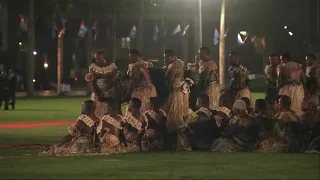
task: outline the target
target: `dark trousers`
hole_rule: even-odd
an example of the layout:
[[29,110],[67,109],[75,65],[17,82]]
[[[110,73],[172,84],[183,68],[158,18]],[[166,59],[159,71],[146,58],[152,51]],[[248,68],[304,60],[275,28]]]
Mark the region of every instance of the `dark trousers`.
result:
[[1,90],[0,93],[0,107],[1,107],[3,103],[6,110],[7,108],[8,110],[9,99],[9,95],[10,97],[9,92],[8,90]]
[[11,91],[7,94],[9,94],[8,101],[12,107],[14,107],[16,102],[16,92],[15,91]]

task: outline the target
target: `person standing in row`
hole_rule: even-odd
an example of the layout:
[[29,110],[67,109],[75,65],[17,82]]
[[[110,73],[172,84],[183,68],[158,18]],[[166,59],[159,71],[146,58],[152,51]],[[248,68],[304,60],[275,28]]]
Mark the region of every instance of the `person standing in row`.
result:
[[13,110],[15,109],[16,99],[16,89],[17,81],[17,77],[13,70],[11,69],[9,69],[8,74],[8,78],[7,76],[8,82],[8,102],[11,106],[12,111]]

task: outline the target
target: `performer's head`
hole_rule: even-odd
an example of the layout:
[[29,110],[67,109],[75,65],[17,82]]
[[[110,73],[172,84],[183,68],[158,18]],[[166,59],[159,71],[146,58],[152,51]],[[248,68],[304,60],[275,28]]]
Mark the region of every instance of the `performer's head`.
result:
[[106,104],[106,110],[105,114],[111,114],[116,113],[117,109],[116,104],[114,98],[110,97],[106,98],[105,97],[104,101]]
[[291,61],[291,55],[287,52],[286,52],[282,54],[280,58],[281,62],[282,63],[286,63],[290,61]]
[[96,65],[97,65],[101,67],[105,66],[106,64],[106,59],[104,55],[104,51],[97,51],[95,55],[95,61]]
[[288,96],[284,95],[280,97],[278,101],[278,106],[280,110],[289,110],[291,105],[291,98]]
[[259,114],[260,113],[266,112],[267,110],[267,103],[265,99],[257,99],[255,102],[253,110],[254,112]]
[[87,100],[82,103],[82,107],[81,114],[84,114],[89,116],[94,114],[95,109],[95,105],[94,101],[90,100]]
[[129,105],[128,106],[128,111],[131,112],[136,111],[140,111],[141,105],[142,104],[140,99],[136,98],[132,98],[130,101]]
[[280,63],[280,57],[275,53],[270,53],[269,58],[269,64],[272,65],[279,65]]
[[135,63],[143,58],[142,57],[142,56],[140,52],[136,49],[132,49],[129,53],[129,59],[131,63]]
[[308,54],[305,58],[306,65],[308,66],[312,66],[316,61],[316,56],[313,54]]
[[165,51],[164,56],[164,62],[166,66],[168,66],[176,60],[177,58],[174,51],[171,49],[169,49]]
[[203,95],[205,94],[201,95],[197,98],[196,105],[197,109],[200,109],[202,107],[209,108],[209,102],[210,104],[209,96],[207,95]]
[[231,52],[229,55],[228,60],[230,65],[235,66],[239,66],[240,65],[240,61],[239,54],[238,52]]
[[151,97],[149,100],[148,105],[148,109],[151,110],[156,110],[160,109],[160,105],[159,100],[157,97]]
[[196,59],[201,60],[208,60],[209,58],[210,51],[208,47],[201,47],[199,50],[197,56],[199,57]]

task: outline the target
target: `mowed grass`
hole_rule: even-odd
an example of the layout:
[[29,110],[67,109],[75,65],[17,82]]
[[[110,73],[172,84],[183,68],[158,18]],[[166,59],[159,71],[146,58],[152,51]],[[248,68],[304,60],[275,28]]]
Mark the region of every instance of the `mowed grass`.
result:
[[[192,152],[167,152],[147,153],[127,154],[104,156],[60,157],[40,157],[37,154],[44,149],[38,148],[28,148],[24,147],[12,148],[2,148],[0,150],[0,175],[1,179],[318,179],[320,175],[319,172],[319,155],[303,154],[234,153]],[[17,101],[17,109],[14,111],[1,111],[0,120],[0,124],[10,123],[48,122],[51,121],[66,121],[75,120],[79,114],[81,107],[81,102],[89,98],[50,98],[48,99],[23,99]],[[53,127],[43,127],[20,129],[0,129],[0,144],[40,144],[49,145],[54,143],[67,133],[67,126],[57,126]],[[253,99],[263,98],[263,94],[254,94]]]

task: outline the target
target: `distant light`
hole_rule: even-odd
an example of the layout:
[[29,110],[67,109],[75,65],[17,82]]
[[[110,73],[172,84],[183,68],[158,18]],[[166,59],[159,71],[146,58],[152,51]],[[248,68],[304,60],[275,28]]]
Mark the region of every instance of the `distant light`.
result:
[[17,43],[20,45],[18,46],[22,46],[22,42]]
[[240,31],[239,35],[240,34],[244,36],[247,36],[248,35],[247,31]]
[[293,36],[293,33],[291,31],[287,33],[290,34],[288,35]]
[[46,70],[48,67],[48,63],[44,63],[44,65],[43,65]]
[[155,4],[154,2],[154,6],[157,6],[156,2]]
[[36,81],[34,78],[33,80],[34,84]]
[[285,26],[284,25],[284,29],[287,29],[289,27]]
[[33,51],[33,55],[37,55],[37,52],[35,51]]

